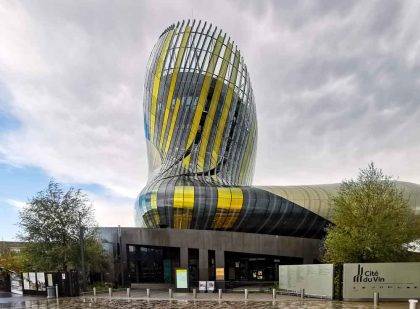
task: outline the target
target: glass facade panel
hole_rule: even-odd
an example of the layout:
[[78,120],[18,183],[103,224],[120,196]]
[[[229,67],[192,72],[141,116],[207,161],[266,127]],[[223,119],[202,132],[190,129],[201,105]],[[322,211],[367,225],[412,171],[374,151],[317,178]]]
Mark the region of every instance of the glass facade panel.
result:
[[143,283],[147,282],[152,283],[173,283],[173,273],[175,268],[179,266],[179,248],[150,246],[132,245],[127,245],[128,280],[132,283]]

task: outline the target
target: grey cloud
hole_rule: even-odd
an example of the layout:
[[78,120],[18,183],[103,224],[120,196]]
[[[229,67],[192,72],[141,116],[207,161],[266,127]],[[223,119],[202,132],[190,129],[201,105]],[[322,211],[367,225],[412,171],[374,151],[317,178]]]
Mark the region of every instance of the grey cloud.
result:
[[147,174],[142,108],[143,84],[147,59],[160,32],[174,21],[192,17],[201,18],[218,25],[231,35],[242,51],[249,69],[256,99],[259,124],[259,138],[255,184],[294,184],[333,182],[352,176],[372,159],[387,172],[408,181],[420,182],[420,164],[417,158],[420,152],[420,114],[418,89],[420,64],[420,8],[417,1],[371,1],[170,1],[109,1],[105,3],[94,1],[29,2],[2,3],[0,11],[0,45],[9,46],[14,55],[0,52],[0,81],[11,95],[10,110],[23,124],[20,130],[0,136],[0,150],[4,160],[40,166],[54,176],[73,181],[99,183],[119,195],[134,196],[144,184]]

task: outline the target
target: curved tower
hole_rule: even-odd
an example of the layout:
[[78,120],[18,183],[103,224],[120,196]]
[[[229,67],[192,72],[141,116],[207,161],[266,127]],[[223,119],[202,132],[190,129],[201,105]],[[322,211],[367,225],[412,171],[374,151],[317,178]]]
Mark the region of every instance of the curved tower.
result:
[[248,72],[241,53],[230,37],[209,23],[194,20],[175,23],[167,28],[160,36],[152,51],[147,68],[144,96],[144,118],[149,167],[149,178],[146,186],[139,195],[136,205],[136,222],[137,226],[228,230],[308,237],[320,237],[328,221],[314,213],[282,197],[264,190],[251,187],[255,162],[257,135],[257,123],[254,97]]

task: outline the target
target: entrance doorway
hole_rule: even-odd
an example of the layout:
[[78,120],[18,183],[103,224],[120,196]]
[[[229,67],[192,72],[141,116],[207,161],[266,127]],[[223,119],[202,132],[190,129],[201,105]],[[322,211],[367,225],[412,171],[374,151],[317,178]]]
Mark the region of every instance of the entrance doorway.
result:
[[179,257],[180,255],[179,248],[154,246],[132,245],[127,245],[128,275],[129,281],[132,283],[173,283],[174,281],[173,275],[175,267],[179,267]]
[[250,282],[272,282],[278,280],[278,266],[284,264],[302,264],[304,259],[292,257],[253,254],[233,252],[225,252],[225,262],[227,274],[227,281]]

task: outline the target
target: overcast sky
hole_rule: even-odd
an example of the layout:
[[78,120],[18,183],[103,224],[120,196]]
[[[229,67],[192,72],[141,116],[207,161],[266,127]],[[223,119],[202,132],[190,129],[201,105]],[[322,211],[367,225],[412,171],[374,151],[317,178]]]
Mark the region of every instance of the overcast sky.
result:
[[101,225],[133,225],[133,200],[147,180],[147,162],[143,129],[142,98],[146,63],[153,46],[161,32],[170,24],[182,19],[197,18],[209,21],[225,30],[239,46],[247,63],[256,100],[259,132],[255,184],[274,185],[307,184],[336,182],[355,176],[359,168],[373,161],[386,172],[402,180],[420,183],[420,1],[110,1],[4,1],[0,1],[0,238],[13,238],[18,210],[31,195],[45,187],[50,176],[65,184],[82,187],[89,193]]

